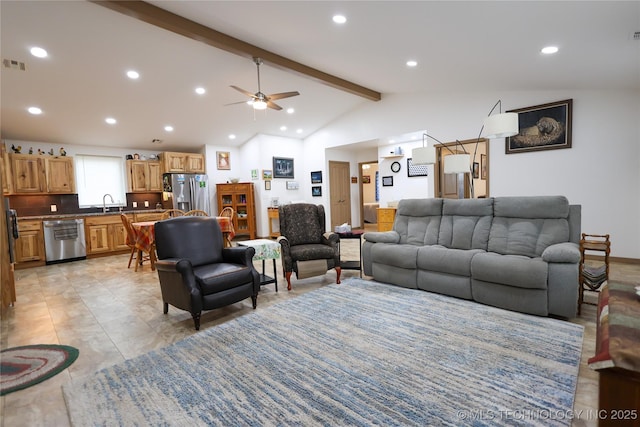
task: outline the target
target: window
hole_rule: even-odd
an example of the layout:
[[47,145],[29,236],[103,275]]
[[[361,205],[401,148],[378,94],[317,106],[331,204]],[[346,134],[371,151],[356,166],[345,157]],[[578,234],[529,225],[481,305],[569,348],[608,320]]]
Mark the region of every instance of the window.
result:
[[124,162],[121,157],[116,157],[89,155],[76,155],[74,156],[79,207],[83,208],[95,206],[103,206],[103,198],[105,194],[109,194],[113,197],[114,203],[107,197],[106,200],[108,206],[126,206],[126,196]]

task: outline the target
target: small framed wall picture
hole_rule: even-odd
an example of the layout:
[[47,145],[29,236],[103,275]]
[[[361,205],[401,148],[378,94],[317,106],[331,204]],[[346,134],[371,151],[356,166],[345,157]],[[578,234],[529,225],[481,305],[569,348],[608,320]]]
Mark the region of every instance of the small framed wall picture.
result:
[[322,183],[322,171],[314,171],[316,172],[311,172],[311,183],[314,184],[318,184]]
[[320,186],[312,186],[312,197],[318,197],[322,196],[322,187]]
[[473,170],[472,168],[473,174],[473,178],[476,179],[480,178],[480,166],[478,162],[473,162]]
[[299,185],[297,181],[287,181],[286,184],[286,189],[289,190],[297,190],[299,187]]
[[265,180],[270,180],[274,177],[273,176],[272,170],[264,170],[263,168],[262,173],[262,179]]
[[273,157],[273,164],[274,178],[283,178],[294,179],[294,158],[287,158]]
[[269,191],[270,189],[271,191],[271,180],[265,180],[264,182],[265,190]]
[[230,170],[230,152],[216,151],[217,167],[218,170]]
[[382,186],[384,187],[393,186],[393,176],[383,176],[382,179]]

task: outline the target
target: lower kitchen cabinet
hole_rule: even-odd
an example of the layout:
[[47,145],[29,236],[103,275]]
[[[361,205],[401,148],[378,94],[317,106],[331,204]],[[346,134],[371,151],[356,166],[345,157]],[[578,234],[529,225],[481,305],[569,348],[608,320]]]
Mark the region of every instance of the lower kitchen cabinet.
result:
[[[115,215],[110,215],[90,217],[85,220],[85,231],[87,247],[87,254],[94,254],[116,252],[129,249],[126,243],[126,237],[127,235],[119,213]],[[130,215],[126,216],[130,219],[134,218]]]
[[21,263],[35,261],[45,261],[44,242],[42,225],[42,221],[38,220],[32,220],[22,221],[18,220],[19,237],[15,243],[15,257],[17,263]]

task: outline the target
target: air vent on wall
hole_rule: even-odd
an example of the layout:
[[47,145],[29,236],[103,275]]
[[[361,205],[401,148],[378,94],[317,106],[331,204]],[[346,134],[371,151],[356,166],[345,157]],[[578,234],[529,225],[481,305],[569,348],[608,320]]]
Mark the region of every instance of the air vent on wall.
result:
[[25,63],[14,60],[7,59],[3,59],[3,64],[5,68],[13,69],[18,70],[25,71],[26,69]]

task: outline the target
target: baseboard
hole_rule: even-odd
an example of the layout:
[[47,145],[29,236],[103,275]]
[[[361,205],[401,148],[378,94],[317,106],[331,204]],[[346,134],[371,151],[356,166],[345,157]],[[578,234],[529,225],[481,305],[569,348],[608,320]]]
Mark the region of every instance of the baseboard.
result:
[[[612,262],[624,264],[629,264],[640,265],[640,259],[636,258],[615,257],[611,256],[610,256],[608,261]],[[586,254],[585,259],[590,260],[597,260],[602,261],[604,260],[604,256],[594,255],[587,255]]]

